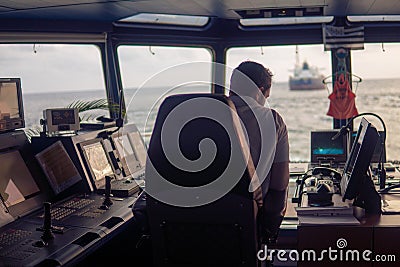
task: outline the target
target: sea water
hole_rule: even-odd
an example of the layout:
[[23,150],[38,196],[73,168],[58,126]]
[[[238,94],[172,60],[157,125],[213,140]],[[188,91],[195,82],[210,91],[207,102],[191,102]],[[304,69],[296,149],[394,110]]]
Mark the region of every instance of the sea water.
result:
[[[329,84],[326,90],[302,91],[292,91],[288,89],[288,83],[273,83],[267,105],[279,112],[282,116],[287,125],[289,134],[290,156],[290,161],[310,161],[310,134],[312,130],[333,129],[333,118],[327,115],[329,104],[328,97],[331,91]],[[399,122],[400,112],[400,79],[383,79],[381,80],[364,80],[358,84],[353,84],[353,90],[356,95],[356,106],[359,113],[370,112],[374,113],[383,119],[387,132],[386,147],[388,160],[400,160],[400,126]],[[60,92],[23,94],[26,128],[38,127],[44,109],[64,107],[77,100],[89,101],[107,97],[102,89],[82,92]],[[125,90],[125,98],[127,105],[127,117],[129,123],[135,123],[143,134],[147,143],[157,114],[157,107],[165,96],[165,91],[161,88],[145,88],[139,92],[133,89]],[[364,117],[374,124],[378,130],[383,130],[382,123],[374,116],[368,115]],[[103,110],[90,111],[93,117],[109,114]],[[357,129],[361,119],[354,119],[354,129]],[[204,88],[197,91],[205,92]]]

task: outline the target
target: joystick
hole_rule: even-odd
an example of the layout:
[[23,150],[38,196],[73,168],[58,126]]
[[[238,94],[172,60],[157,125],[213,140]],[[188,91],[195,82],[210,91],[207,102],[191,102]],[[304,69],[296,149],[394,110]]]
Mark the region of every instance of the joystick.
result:
[[49,202],[44,202],[44,216],[43,233],[41,237],[42,240],[46,243],[54,238],[54,234],[52,232],[51,212],[51,203]]
[[48,242],[54,239],[54,235],[52,231],[51,212],[51,203],[49,202],[44,202],[44,221],[43,226],[36,230],[43,231],[42,237],[41,235],[41,240],[35,242],[33,245],[37,247],[43,247],[48,245]]
[[105,197],[103,202],[100,208],[103,209],[109,209],[109,208],[113,203],[110,196],[111,196],[111,176],[105,176]]

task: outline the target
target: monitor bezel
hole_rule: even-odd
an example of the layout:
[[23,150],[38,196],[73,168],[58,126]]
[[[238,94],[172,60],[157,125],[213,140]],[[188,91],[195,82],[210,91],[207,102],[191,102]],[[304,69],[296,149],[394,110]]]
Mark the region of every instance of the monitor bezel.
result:
[[[340,188],[343,201],[347,200],[352,200],[358,197],[362,190],[365,179],[367,179],[371,161],[374,150],[378,140],[379,135],[377,129],[368,120],[363,117],[358,128],[356,136],[352,145],[351,150],[345,164],[343,171]],[[358,149],[356,147],[358,142],[357,140],[362,139]],[[348,170],[351,166],[352,170]]]
[[[52,189],[54,194],[58,195],[62,193],[70,188],[83,179],[79,172],[69,155],[62,142],[58,140],[40,152],[35,156],[45,175],[49,184]],[[61,184],[54,175],[54,172],[52,168],[52,164],[48,164],[47,158],[46,154],[54,152],[54,151],[59,152],[56,159],[52,156],[52,160],[63,160],[64,167],[72,168],[70,171],[75,173],[75,175],[70,177]]]
[[[383,131],[378,131],[379,136],[378,143],[377,143],[373,154],[371,159],[371,163],[379,163],[380,161],[378,153],[375,153],[378,146],[382,146],[383,151],[381,164],[382,163],[385,163],[387,160],[386,149],[386,145],[383,141],[383,138],[385,138],[385,132]],[[357,131],[353,131],[351,134],[350,141],[350,146],[352,146],[357,133]]]
[[[133,131],[129,133],[128,134],[128,138],[135,153],[136,157],[139,161],[141,165],[142,169],[144,169],[146,165],[147,157],[147,148],[144,141],[142,136],[139,131]],[[135,142],[135,140],[139,141],[141,148],[139,148],[136,146],[137,142]],[[145,157],[144,159],[141,159],[141,156],[143,152]]]
[[[47,131],[50,134],[58,132],[75,132],[80,130],[79,111],[77,108],[50,108],[52,109],[47,109],[43,111],[45,120],[46,121]],[[61,123],[55,123],[54,120],[54,113],[58,112],[62,112],[62,111],[66,112],[70,112],[73,114],[74,122],[72,123],[67,122]]]
[[33,171],[27,163],[20,148],[16,148],[3,151],[0,152],[1,155],[5,155],[13,153],[18,153],[20,160],[25,163],[25,165],[32,179],[35,183],[39,190],[30,195],[30,197],[21,202],[15,204],[8,207],[9,212],[15,219],[21,216],[24,216],[34,210],[38,209],[46,198],[40,183],[36,178]]
[[[130,140],[127,134],[114,133],[111,137],[114,144],[115,149],[114,151],[120,162],[121,163],[124,174],[124,176],[131,176],[139,170],[136,168],[132,171],[129,162],[131,162],[132,158],[136,161],[139,162],[137,158],[135,149],[132,145]],[[127,147],[131,149],[131,154],[126,154],[122,151],[119,149],[123,147]],[[144,167],[140,166],[139,165],[140,169]],[[121,142],[120,145],[117,143]]]
[[0,129],[0,133],[11,131],[18,129],[24,128],[25,126],[25,121],[23,103],[22,93],[21,78],[0,78],[0,83],[7,82],[14,82],[16,83],[17,97],[19,118],[20,124],[18,125],[11,125],[11,127],[4,129]]
[[319,155],[315,154],[313,154],[313,141],[315,137],[314,136],[318,134],[325,133],[332,134],[332,137],[338,133],[340,131],[337,129],[328,129],[324,130],[317,130],[311,131],[310,136],[310,147],[311,159],[311,163],[316,163],[321,162],[321,160],[324,162],[341,163],[345,163],[347,158],[347,140],[345,135],[339,136],[338,139],[342,141],[343,153],[344,154],[331,154],[327,155],[324,159],[321,159]]
[[97,180],[89,163],[89,160],[84,150],[85,148],[83,147],[97,143],[100,143],[103,149],[108,161],[109,165],[111,166],[112,172],[115,172],[113,165],[109,156],[105,148],[102,138],[93,138],[95,139],[91,139],[84,141],[78,143],[79,150],[83,159],[84,166],[88,173],[90,177],[92,184],[96,190],[100,188],[104,188],[105,184],[105,178],[103,179]]

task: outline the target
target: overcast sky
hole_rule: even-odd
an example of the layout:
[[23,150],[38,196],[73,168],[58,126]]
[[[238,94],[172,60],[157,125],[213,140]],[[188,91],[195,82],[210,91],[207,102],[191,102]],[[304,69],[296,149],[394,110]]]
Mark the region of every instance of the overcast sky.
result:
[[[21,77],[24,93],[48,91],[90,90],[105,88],[98,50],[91,46],[39,45],[0,45],[0,77]],[[138,87],[154,75],[174,65],[197,61],[210,61],[211,56],[207,50],[190,48],[184,49],[141,46],[119,49],[123,81],[125,87]],[[353,73],[365,79],[394,78],[399,78],[400,59],[400,44],[366,44],[364,50],[352,51],[352,67]],[[228,51],[227,64],[234,69],[241,61],[249,59],[258,61],[273,70],[275,82],[287,82],[295,61],[295,46],[277,46],[268,47],[236,48]],[[317,66],[325,76],[331,75],[330,52],[324,51],[323,45],[299,46],[299,55],[300,61],[307,60],[310,65]],[[188,68],[169,76],[167,80],[158,81],[160,86],[181,76],[187,75],[191,72],[195,72],[200,77],[206,79],[211,76],[209,71],[197,71]],[[231,74],[228,69],[227,76]]]

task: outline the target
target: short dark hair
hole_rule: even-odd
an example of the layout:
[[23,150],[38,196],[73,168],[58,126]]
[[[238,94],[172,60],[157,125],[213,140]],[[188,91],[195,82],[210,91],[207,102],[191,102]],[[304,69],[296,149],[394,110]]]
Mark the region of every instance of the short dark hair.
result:
[[263,94],[266,90],[270,89],[272,82],[272,76],[273,76],[272,72],[261,64],[253,61],[243,61],[236,69],[244,74],[250,78],[257,86],[258,88],[263,87],[264,89]]

